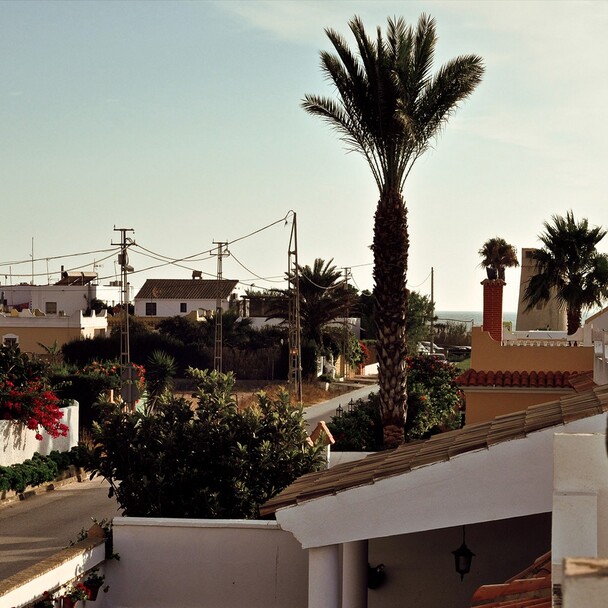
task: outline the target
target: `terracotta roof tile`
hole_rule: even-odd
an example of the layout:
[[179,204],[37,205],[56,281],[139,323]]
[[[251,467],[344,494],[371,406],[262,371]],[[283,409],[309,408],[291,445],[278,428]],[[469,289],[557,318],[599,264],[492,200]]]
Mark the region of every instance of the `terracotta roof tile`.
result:
[[551,553],[549,552],[539,558],[529,567],[502,584],[485,585],[478,588],[472,597],[472,608],[551,608]]
[[[218,280],[194,279],[148,279],[137,294],[134,299],[153,299],[157,300],[166,299],[189,300],[216,299],[218,292]],[[221,290],[220,297],[224,299],[228,298],[235,288],[238,282],[237,280],[222,279],[221,284]]]
[[370,485],[385,478],[405,474],[414,469],[448,460],[460,454],[486,449],[503,442],[525,437],[529,433],[561,425],[567,422],[592,416],[608,411],[608,385],[603,385],[586,392],[566,397],[559,400],[532,406],[523,411],[503,415],[489,421],[468,425],[464,428],[436,435],[429,439],[405,444],[395,449],[371,454],[361,460],[341,464],[326,470],[302,476],[287,488],[263,505],[260,511],[263,516],[285,507],[292,506],[311,499],[331,495],[365,485]]
[[527,371],[493,370],[489,371],[469,369],[456,379],[457,384],[462,387],[481,386],[504,387],[536,387],[559,388],[573,388],[578,391],[591,389],[595,384],[592,378],[592,372],[548,371]]

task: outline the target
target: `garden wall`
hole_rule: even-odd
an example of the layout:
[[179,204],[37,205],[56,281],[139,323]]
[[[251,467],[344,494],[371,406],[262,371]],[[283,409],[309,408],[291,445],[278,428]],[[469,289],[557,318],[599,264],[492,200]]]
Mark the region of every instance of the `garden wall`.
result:
[[43,440],[36,440],[34,431],[28,429],[24,423],[14,421],[0,420],[0,466],[8,466],[20,463],[33,456],[35,452],[46,455],[55,450],[62,452],[68,451],[78,444],[79,410],[78,403],[74,401],[73,405],[62,409],[64,416],[62,420],[69,428],[68,435],[64,437],[52,438],[42,429]]
[[117,517],[113,520],[114,540],[114,551],[120,555],[120,562],[106,562],[106,573],[110,591],[104,599],[104,606],[115,608],[200,608],[306,608],[308,589],[308,555],[290,533],[282,531],[274,521],[210,520]]

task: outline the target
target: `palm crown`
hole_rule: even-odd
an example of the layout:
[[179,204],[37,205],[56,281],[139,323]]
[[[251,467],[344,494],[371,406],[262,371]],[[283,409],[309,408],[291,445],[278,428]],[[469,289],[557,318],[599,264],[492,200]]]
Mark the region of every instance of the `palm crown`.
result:
[[538,236],[544,246],[534,251],[532,255],[536,263],[536,274],[530,278],[524,294],[524,300],[528,311],[538,304],[547,302],[554,296],[560,305],[567,307],[568,333],[573,334],[581,325],[583,311],[602,303],[608,295],[608,255],[597,252],[596,247],[606,234],[606,230],[598,226],[591,228],[586,218],[576,222],[572,211],[568,211],[565,217],[556,215],[552,217],[552,223],[544,222],[545,232]]

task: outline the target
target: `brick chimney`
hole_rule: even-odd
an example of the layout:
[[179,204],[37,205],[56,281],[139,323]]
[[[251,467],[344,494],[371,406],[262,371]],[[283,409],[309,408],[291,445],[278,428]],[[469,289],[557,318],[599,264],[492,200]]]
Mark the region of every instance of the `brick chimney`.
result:
[[502,341],[503,329],[502,305],[503,297],[503,288],[506,283],[501,279],[486,279],[481,283],[483,286],[483,322],[482,326],[484,331],[488,331],[493,339],[500,342]]

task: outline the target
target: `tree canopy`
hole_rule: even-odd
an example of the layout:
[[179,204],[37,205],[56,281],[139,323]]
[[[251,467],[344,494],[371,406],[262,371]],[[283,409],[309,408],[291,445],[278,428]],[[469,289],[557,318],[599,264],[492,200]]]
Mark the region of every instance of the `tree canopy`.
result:
[[92,456],[94,471],[108,480],[125,516],[201,518],[256,518],[259,514],[259,507],[298,477],[320,466],[320,449],[309,445],[301,408],[291,405],[285,392],[275,397],[258,392],[256,404],[243,409],[239,408],[233,397],[234,375],[204,370],[189,370],[197,386],[195,405],[184,399],[171,399],[151,414],[122,412],[112,404],[104,403],[105,418],[93,428],[97,445]]
[[536,263],[535,273],[530,279],[524,293],[524,299],[528,311],[538,304],[546,304],[553,296],[561,306],[566,306],[568,335],[572,335],[582,325],[582,313],[595,306],[600,306],[608,295],[608,255],[599,253],[596,247],[606,234],[606,230],[599,226],[591,227],[586,217],[577,222],[572,211],[567,211],[566,216],[552,215],[552,222],[544,222],[544,232],[538,236],[544,246],[533,251],[532,256]]
[[480,265],[483,268],[496,270],[497,279],[505,280],[505,269],[519,266],[517,252],[514,246],[510,244],[504,239],[500,237],[494,237],[487,240],[479,251],[479,254],[482,258]]

